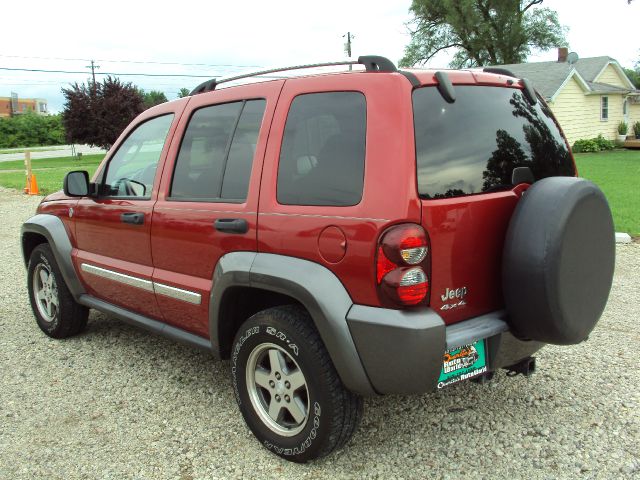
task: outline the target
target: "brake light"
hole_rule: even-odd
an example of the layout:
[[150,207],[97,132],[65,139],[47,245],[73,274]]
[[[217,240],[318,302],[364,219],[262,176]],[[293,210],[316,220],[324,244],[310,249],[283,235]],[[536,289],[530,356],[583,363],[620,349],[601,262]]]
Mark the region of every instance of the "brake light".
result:
[[391,227],[382,235],[378,249],[376,263],[376,278],[379,294],[383,304],[397,306],[409,306],[424,303],[427,298],[429,282],[426,272],[428,270],[429,252],[426,232],[420,225],[412,224],[404,224]]

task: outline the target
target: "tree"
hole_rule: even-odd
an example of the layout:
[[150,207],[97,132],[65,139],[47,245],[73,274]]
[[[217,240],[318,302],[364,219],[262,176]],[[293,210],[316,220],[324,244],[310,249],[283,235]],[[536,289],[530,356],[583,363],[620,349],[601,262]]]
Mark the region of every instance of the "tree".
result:
[[147,109],[160,104],[167,102],[168,100],[165,94],[160,91],[152,90],[148,92],[144,92],[144,90],[139,90],[143,96],[143,100],[145,108]]
[[516,63],[523,63],[532,49],[546,50],[567,44],[565,37],[566,28],[560,25],[556,12],[548,8],[539,7],[543,0],[413,0],[410,10],[414,16],[413,23],[415,28],[411,33],[411,40],[405,49],[405,54],[400,62],[400,66],[411,66],[425,63],[440,51],[455,50],[451,67],[459,68]]
[[625,73],[628,77],[635,87],[636,89],[640,89],[640,68],[636,67],[636,69],[632,69],[626,68],[623,69]]
[[62,116],[68,142],[87,144],[108,149],[133,119],[145,109],[142,96],[137,88],[130,83],[122,83],[119,79],[108,76],[102,83],[96,83],[95,89],[93,85],[75,83],[68,88],[61,89],[65,97],[65,103]]
[[184,88],[184,87],[180,89],[178,93],[178,97],[176,98],[182,98],[186,97],[190,95],[190,91],[188,88]]
[[58,145],[65,143],[65,135],[60,115],[40,115],[32,111],[28,111],[11,117],[0,118],[0,148],[22,147]]

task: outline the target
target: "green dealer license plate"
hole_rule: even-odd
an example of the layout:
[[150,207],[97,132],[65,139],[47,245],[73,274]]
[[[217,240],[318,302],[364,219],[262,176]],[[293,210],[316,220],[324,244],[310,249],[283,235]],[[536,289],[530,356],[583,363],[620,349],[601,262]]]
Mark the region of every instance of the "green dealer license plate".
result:
[[440,388],[483,374],[487,371],[486,363],[485,344],[485,340],[479,340],[471,344],[454,348],[445,352],[443,359],[443,363],[437,387]]

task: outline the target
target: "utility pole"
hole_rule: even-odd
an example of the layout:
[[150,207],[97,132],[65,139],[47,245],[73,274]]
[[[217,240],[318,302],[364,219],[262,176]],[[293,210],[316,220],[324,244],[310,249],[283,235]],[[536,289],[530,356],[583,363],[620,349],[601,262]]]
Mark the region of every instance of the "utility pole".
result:
[[95,64],[94,60],[91,60],[91,65],[86,66],[85,68],[90,68],[91,70],[93,82],[93,92],[95,96],[96,90],[96,86],[95,69],[99,69],[101,67],[100,66]]
[[[347,32],[347,34],[342,36],[347,38],[345,45],[345,53],[347,54],[348,58],[351,58],[352,54],[351,43],[352,45],[352,38],[356,38],[349,32]],[[352,70],[352,65],[349,65],[349,70]]]

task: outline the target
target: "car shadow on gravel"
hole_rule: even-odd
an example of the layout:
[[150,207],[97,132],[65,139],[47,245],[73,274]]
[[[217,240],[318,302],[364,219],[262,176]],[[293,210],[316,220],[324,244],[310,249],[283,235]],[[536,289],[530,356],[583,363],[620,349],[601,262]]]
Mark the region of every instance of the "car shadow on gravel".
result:
[[87,328],[77,339],[82,342],[92,343],[97,348],[118,349],[116,354],[131,365],[133,375],[136,368],[145,371],[151,369],[161,373],[166,373],[167,380],[173,380],[182,388],[194,388],[194,390],[209,390],[213,387],[217,389],[231,391],[232,385],[228,374],[229,362],[215,359],[213,355],[203,350],[161,336],[127,324],[121,321],[92,310]]
[[[402,449],[403,453],[399,458],[420,460],[426,451],[436,452],[441,448],[444,456],[450,448],[457,448],[442,439],[450,437],[453,431],[466,436],[467,440],[481,447],[486,441],[488,431],[496,430],[495,417],[499,409],[502,423],[508,430],[522,428],[517,418],[522,416],[521,410],[533,407],[533,396],[528,392],[533,390],[532,379],[510,379],[500,372],[492,384],[483,385],[467,382],[452,386],[444,390],[419,396],[387,396],[366,399],[363,420],[353,440],[339,452],[313,463],[317,467],[329,468],[333,465],[352,461],[354,457],[385,456],[386,452]],[[243,424],[233,396],[228,361],[219,361],[206,352],[145,331],[92,311],[87,331],[73,340],[83,344],[83,349],[96,350],[109,350],[114,359],[113,368],[136,378],[144,378],[151,371],[173,390],[179,391],[183,400],[214,390],[219,395],[205,402],[210,411],[210,421],[212,425],[218,420],[216,412],[222,409],[234,412],[238,428],[250,436],[250,431]],[[520,383],[516,396],[505,391],[505,386]],[[273,456],[273,465],[283,465],[283,461]],[[265,452],[258,443],[254,442],[256,452]],[[540,385],[536,385],[537,395],[541,396]],[[509,406],[510,411],[505,413],[505,406]]]

